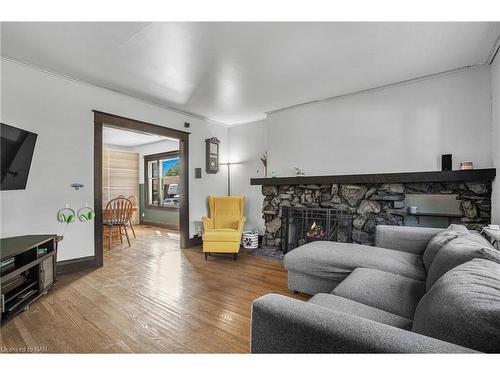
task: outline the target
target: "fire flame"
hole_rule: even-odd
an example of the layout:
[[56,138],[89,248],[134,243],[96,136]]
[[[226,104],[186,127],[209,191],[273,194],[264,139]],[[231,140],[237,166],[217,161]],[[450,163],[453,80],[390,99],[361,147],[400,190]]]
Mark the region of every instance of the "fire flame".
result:
[[311,238],[319,238],[321,239],[326,237],[326,234],[323,228],[314,221],[306,235]]

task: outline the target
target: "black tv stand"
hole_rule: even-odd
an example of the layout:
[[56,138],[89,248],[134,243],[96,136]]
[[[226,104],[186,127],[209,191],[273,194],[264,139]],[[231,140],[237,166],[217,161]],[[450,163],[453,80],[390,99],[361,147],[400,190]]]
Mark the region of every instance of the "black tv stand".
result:
[[46,293],[56,281],[56,271],[57,243],[63,238],[56,235],[29,235],[23,236],[0,239],[0,296],[1,326],[19,313],[26,310],[31,303]]

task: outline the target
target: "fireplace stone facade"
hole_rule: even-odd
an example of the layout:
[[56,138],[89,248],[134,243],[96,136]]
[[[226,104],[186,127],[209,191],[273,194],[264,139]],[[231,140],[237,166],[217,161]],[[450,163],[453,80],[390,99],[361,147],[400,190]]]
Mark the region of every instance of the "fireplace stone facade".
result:
[[492,185],[490,181],[487,182],[480,182],[420,183],[362,184],[318,184],[296,185],[262,185],[262,193],[264,197],[262,211],[265,222],[265,231],[263,239],[263,245],[270,246],[280,246],[282,223],[282,207],[288,206],[295,207],[321,207],[341,210],[353,215],[352,242],[364,244],[373,244],[376,225],[382,224],[391,225],[405,225],[405,194],[456,194],[462,215],[458,220],[470,229],[479,229],[490,222]]

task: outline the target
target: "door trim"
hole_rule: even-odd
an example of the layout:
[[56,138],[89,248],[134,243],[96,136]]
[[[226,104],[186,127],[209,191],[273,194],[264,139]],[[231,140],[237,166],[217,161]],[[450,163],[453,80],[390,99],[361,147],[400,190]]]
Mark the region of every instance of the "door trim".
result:
[[95,215],[94,226],[95,266],[102,267],[103,263],[102,194],[102,163],[103,129],[104,126],[159,135],[175,139],[179,141],[180,171],[180,200],[179,215],[180,247],[183,248],[191,247],[192,242],[189,237],[189,132],[182,131],[116,115],[95,110],[93,110],[94,116],[94,207]]

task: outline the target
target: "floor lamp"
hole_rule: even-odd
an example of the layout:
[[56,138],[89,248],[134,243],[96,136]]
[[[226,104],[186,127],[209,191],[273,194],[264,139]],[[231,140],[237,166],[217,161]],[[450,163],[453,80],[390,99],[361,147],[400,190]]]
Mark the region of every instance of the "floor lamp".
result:
[[233,163],[227,162],[229,163],[220,163],[220,165],[226,165],[227,167],[227,178],[228,176],[227,183],[227,196],[230,196],[231,194],[231,165],[236,164],[238,163]]

